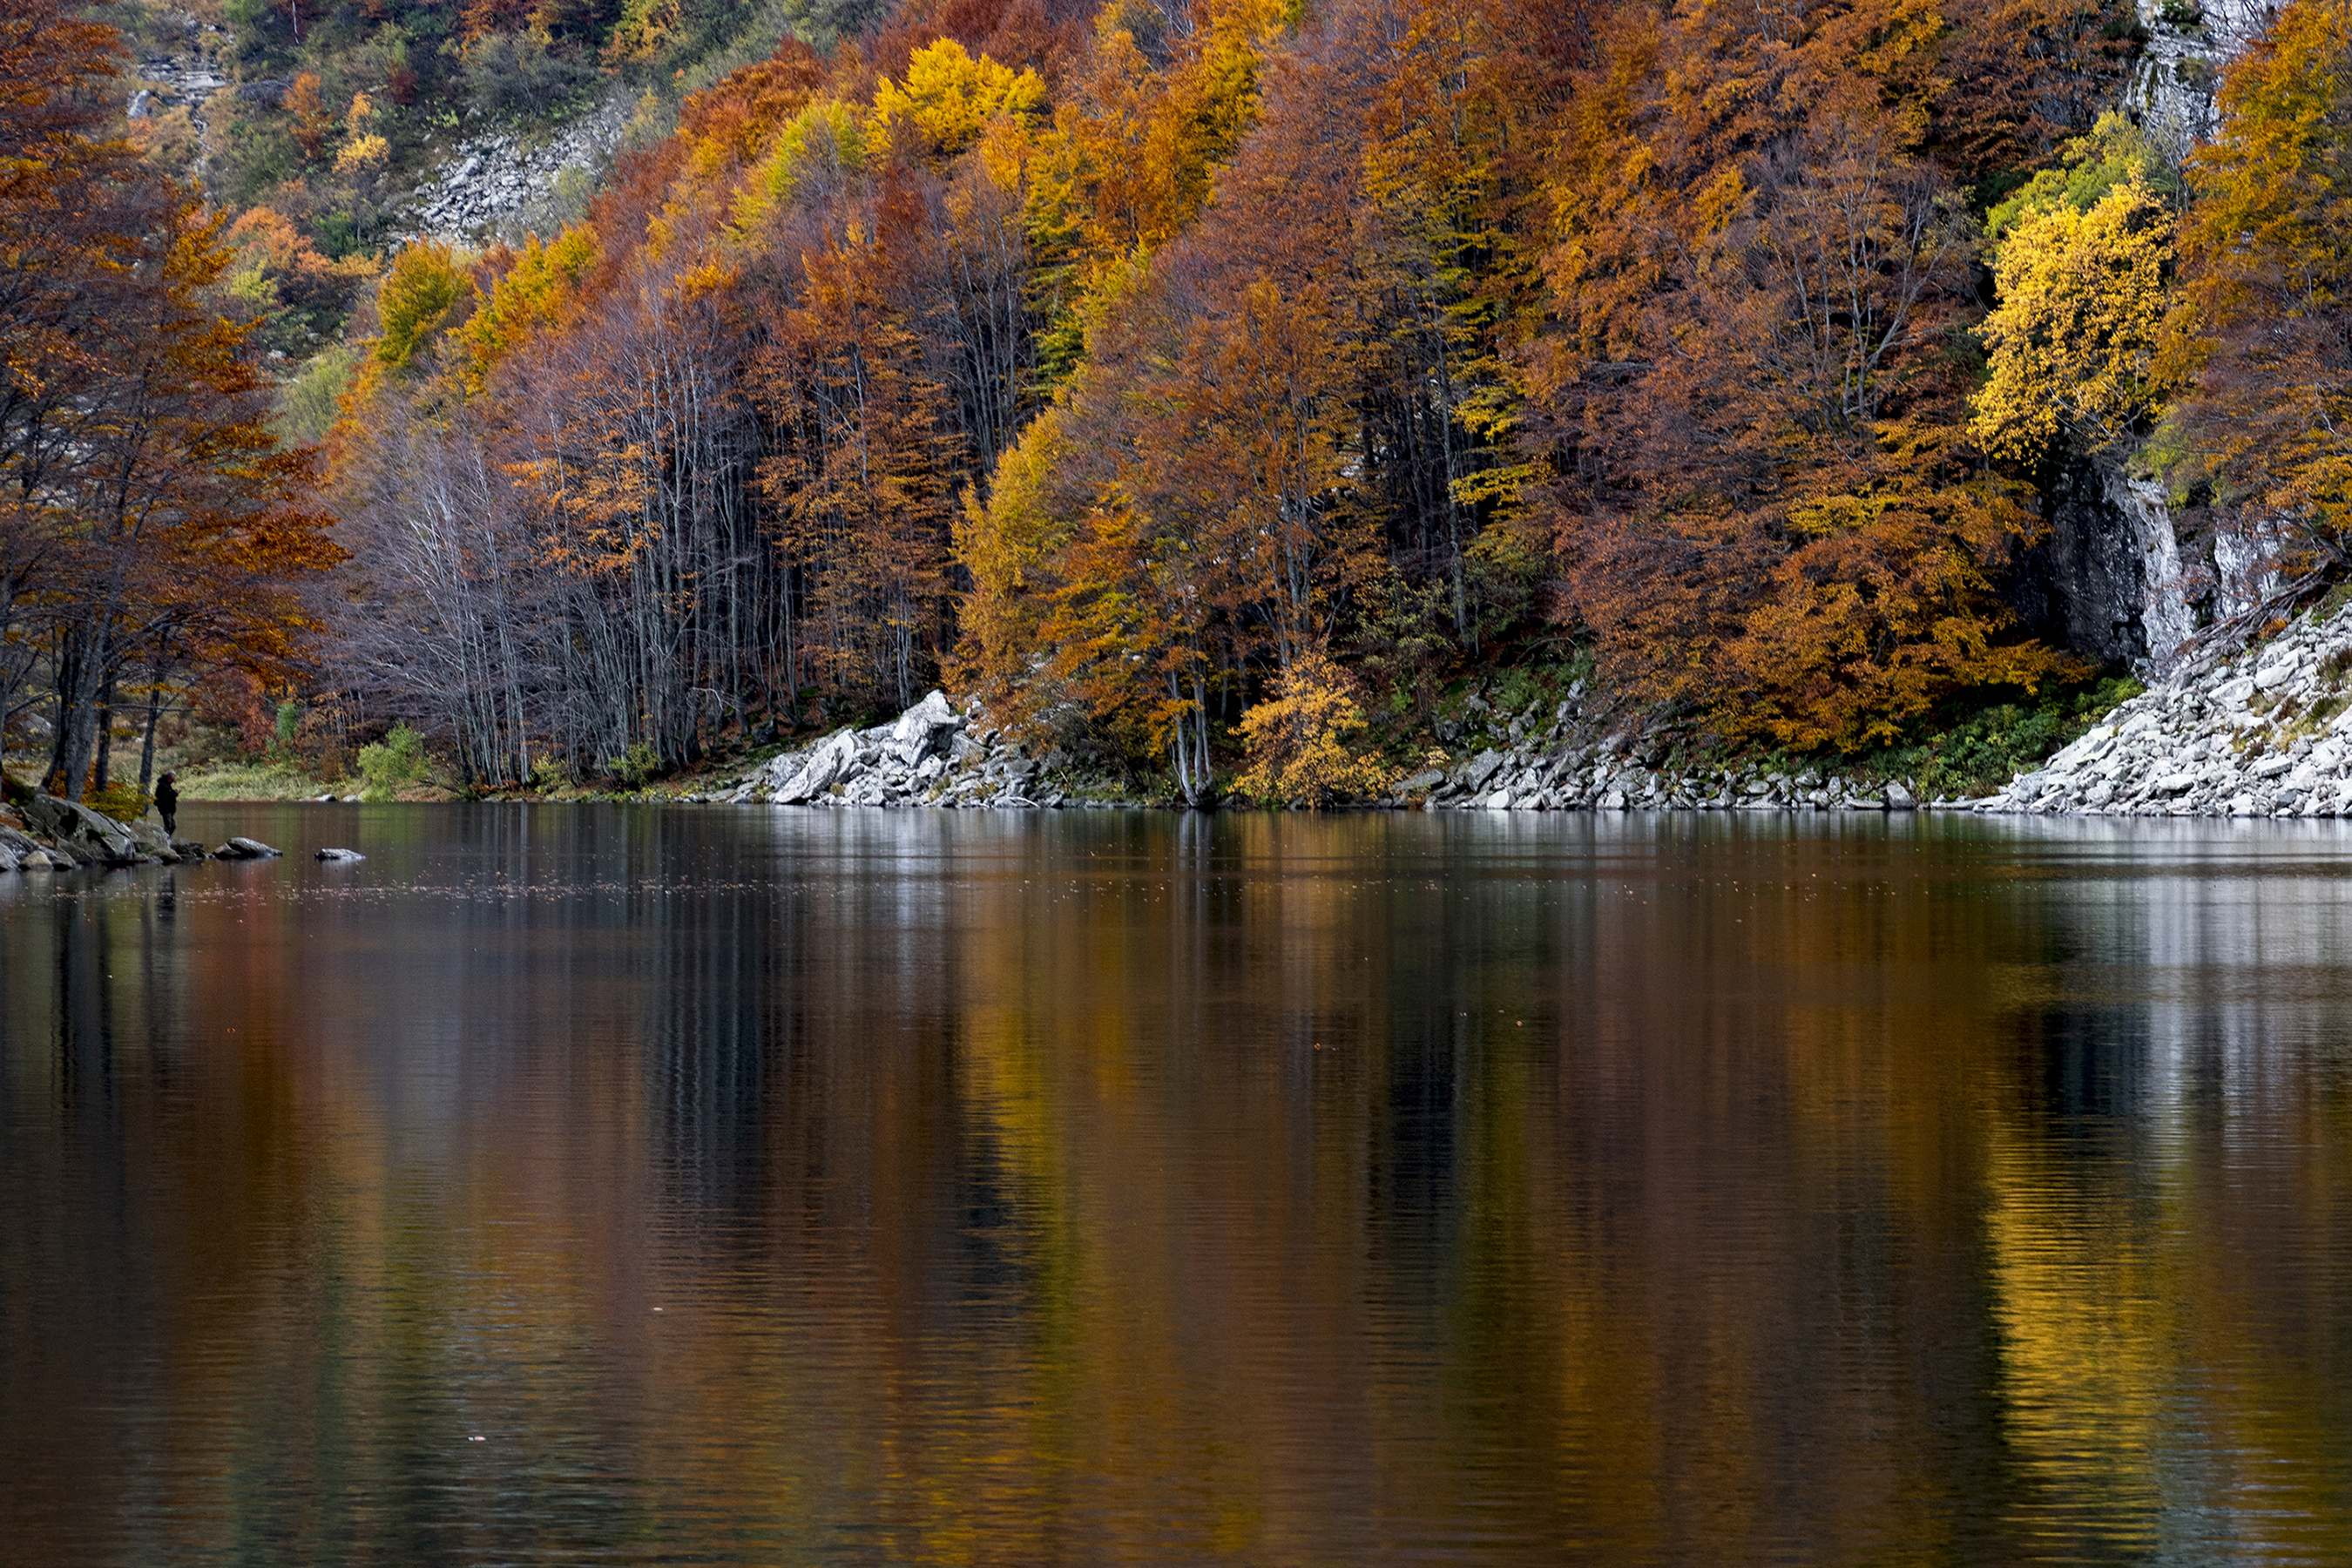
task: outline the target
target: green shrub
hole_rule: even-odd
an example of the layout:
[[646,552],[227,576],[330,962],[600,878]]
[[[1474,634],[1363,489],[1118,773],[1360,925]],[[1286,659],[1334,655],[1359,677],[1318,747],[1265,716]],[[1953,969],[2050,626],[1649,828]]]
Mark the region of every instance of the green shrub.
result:
[[530,34],[495,33],[478,39],[466,54],[465,77],[473,109],[486,117],[509,118],[548,119],[598,78],[594,67],[568,48],[551,48],[547,38]]
[[396,724],[382,742],[363,746],[359,752],[358,766],[365,785],[362,799],[372,802],[393,801],[403,785],[425,782],[431,772],[420,735],[404,723]]
[[300,151],[282,125],[242,116],[229,122],[225,137],[216,139],[209,184],[236,206],[249,205],[301,173]]
[[278,416],[280,431],[298,442],[321,441],[340,416],[340,398],[352,378],[360,357],[355,350],[341,342],[329,344],[281,389]]
[[641,787],[662,770],[658,752],[643,741],[631,743],[621,756],[605,760],[604,771],[625,788],[634,790]]
[[2137,680],[2116,676],[2081,687],[2047,689],[2036,699],[1988,705],[1971,710],[1947,709],[1931,724],[1919,727],[1905,742],[1870,758],[1864,771],[1874,776],[1908,779],[1924,798],[1982,796],[1999,789],[2019,772],[2029,770],[2086,731],[2103,715],[2144,689]]

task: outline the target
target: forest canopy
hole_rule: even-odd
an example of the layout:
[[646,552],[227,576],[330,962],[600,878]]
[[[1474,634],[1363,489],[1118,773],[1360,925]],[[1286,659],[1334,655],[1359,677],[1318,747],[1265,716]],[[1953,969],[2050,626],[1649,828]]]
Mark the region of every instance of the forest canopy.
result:
[[[1581,650],[1612,689],[1736,743],[1846,752],[1885,743],[1953,698],[2087,673],[2021,591],[2067,464],[2161,476],[2300,582],[2345,560],[2346,211],[2352,211],[2347,0],[2298,0],[2225,76],[2213,143],[2171,147],[2112,112],[2143,35],[2124,0],[1846,0],[1785,9],[1624,0],[911,0],[890,12],[803,8],[798,37],[683,100],[675,133],[629,151],[578,221],[476,254],[432,242],[334,261],[265,219],[183,218],[210,247],[236,238],[276,287],[352,290],[355,372],[325,447],[341,566],[311,683],[383,721],[413,718],[488,785],[635,754],[687,766],[719,740],[907,703],[941,679],[1001,717],[1150,763],[1186,798],[1206,798],[1236,749],[1311,713],[1424,715],[1460,670]],[[696,10],[481,1],[454,58],[497,37],[616,71]],[[385,75],[289,91],[287,126],[305,163],[366,173],[372,94],[405,90]]]

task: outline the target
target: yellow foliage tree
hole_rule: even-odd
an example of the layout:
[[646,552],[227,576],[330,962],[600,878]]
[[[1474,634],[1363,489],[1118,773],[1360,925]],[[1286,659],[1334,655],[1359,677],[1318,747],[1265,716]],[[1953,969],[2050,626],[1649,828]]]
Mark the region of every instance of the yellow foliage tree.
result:
[[1024,163],[1027,238],[1038,268],[1039,292],[1053,320],[1039,340],[1046,381],[1058,383],[1082,357],[1086,322],[1112,310],[1134,264],[1187,229],[1205,205],[1215,173],[1230,162],[1258,117],[1266,63],[1297,16],[1290,0],[1206,0],[1204,26],[1155,37],[1151,52],[1139,46],[1133,28],[1164,22],[1157,7],[1145,4],[1108,5],[1097,15],[1091,62]]
[[1995,266],[2000,301],[1979,329],[1990,356],[1990,378],[1977,396],[1972,432],[1995,454],[2023,458],[2038,457],[2063,435],[2072,433],[2092,450],[2112,450],[2143,435],[2174,388],[2158,362],[2168,310],[2173,246],[2171,213],[2135,174],[2084,212],[2065,204],[2025,218],[2011,229]]
[[345,143],[338,152],[334,163],[334,173],[344,179],[356,179],[382,169],[388,162],[390,150],[387,139],[381,134],[371,133],[356,137]]
[[950,670],[958,688],[977,691],[993,707],[1013,706],[1013,689],[1029,672],[1051,605],[1051,557],[1069,542],[1073,531],[1050,492],[1053,473],[1069,459],[1066,405],[1046,408],[1000,458],[987,502],[967,489],[953,534],[955,558],[970,575],[971,587],[961,599],[959,621],[962,637]]
[[373,353],[378,363],[395,369],[406,365],[419,346],[444,325],[472,291],[472,285],[449,246],[436,240],[407,247],[396,257],[386,274],[378,296],[379,332]]
[[2177,202],[2181,195],[2179,178],[2147,132],[2117,110],[2102,114],[2087,135],[2068,142],[2056,166],[2038,173],[2009,198],[1988,210],[1984,222],[1988,242],[1996,248],[2017,223],[2063,206],[2085,213],[2117,188],[2137,181],[2159,195]]
[[985,56],[972,57],[953,38],[944,38],[910,55],[905,85],[886,77],[880,81],[867,122],[867,138],[884,148],[902,138],[925,156],[950,157],[971,144],[992,119],[1002,114],[1021,121],[1034,119],[1045,106],[1045,84],[1034,69],[1014,70]]
[[1321,647],[1300,649],[1277,682],[1274,698],[1248,709],[1240,727],[1252,763],[1237,781],[1237,789],[1262,801],[1318,805],[1375,794],[1388,783],[1391,772],[1376,757],[1361,753],[1353,744],[1369,726],[1353,698],[1352,681]]
[[683,34],[689,23],[683,0],[625,0],[604,50],[608,59],[616,63],[656,59]]
[[864,132],[850,107],[834,100],[807,105],[785,123],[773,145],[744,182],[735,199],[732,216],[737,230],[747,235],[756,230],[771,213],[790,203],[813,176],[855,174],[864,160]]
[[529,334],[560,321],[579,289],[583,276],[600,255],[595,232],[585,225],[567,228],[551,243],[543,245],[535,234],[528,237],[523,251],[456,335],[470,361],[468,390],[478,394],[492,368]]

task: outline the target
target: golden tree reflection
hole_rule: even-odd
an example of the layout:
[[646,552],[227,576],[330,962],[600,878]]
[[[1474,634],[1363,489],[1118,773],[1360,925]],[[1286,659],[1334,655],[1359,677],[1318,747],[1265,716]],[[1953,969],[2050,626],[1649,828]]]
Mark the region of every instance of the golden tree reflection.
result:
[[[618,814],[491,817],[461,875],[387,833],[365,900],[300,871],[203,870],[164,898],[99,890],[11,899],[1,1159],[15,1190],[70,1194],[70,1247],[17,1210],[0,1215],[0,1401],[58,1412],[39,1440],[0,1435],[21,1540],[64,1561],[133,1518],[157,1541],[261,1560],[671,1552],[712,1539],[759,1561],[1297,1563],[1464,1552],[1503,1561],[1697,1562],[1727,1549],[1823,1563],[2028,1560],[2045,1555],[2347,1553],[2345,1193],[2352,1034],[2333,955],[2352,918],[2332,881],[2242,872],[2265,912],[2205,919],[2236,883],[2107,875],[2104,842],[2014,843],[1977,824],[1889,823],[1808,830],[1715,819],[707,817]],[[26,1313],[47,1313],[58,1353],[26,1357]]]

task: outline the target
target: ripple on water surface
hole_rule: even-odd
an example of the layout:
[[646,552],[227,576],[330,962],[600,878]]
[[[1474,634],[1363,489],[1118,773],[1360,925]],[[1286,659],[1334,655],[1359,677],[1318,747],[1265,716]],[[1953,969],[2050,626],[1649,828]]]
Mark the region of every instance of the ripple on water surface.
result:
[[285,860],[0,880],[0,1501],[26,1562],[2293,1563],[2352,1559],[2352,836],[2327,825],[2004,822],[1938,817],[1019,815],[621,807],[193,805],[188,832],[262,837]]

